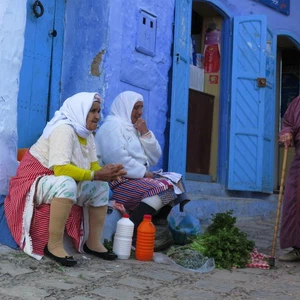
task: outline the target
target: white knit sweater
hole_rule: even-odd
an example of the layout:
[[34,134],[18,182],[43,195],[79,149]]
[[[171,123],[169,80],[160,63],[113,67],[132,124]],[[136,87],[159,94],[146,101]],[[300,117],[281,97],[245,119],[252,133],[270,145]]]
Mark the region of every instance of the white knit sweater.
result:
[[156,165],[162,153],[161,148],[152,131],[150,131],[151,135],[141,136],[137,130],[125,128],[120,123],[111,121],[109,122],[104,122],[97,132],[95,138],[97,154],[100,164],[118,163],[123,164],[127,172],[126,178],[142,178],[150,165],[151,166]]

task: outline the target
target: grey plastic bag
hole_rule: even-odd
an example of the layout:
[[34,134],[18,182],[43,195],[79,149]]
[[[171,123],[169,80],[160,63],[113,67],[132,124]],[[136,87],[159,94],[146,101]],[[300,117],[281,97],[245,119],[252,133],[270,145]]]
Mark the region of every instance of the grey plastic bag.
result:
[[153,262],[159,263],[173,265],[175,265],[178,270],[184,270],[189,271],[202,273],[206,273],[210,272],[215,269],[215,262],[213,258],[206,258],[205,262],[204,263],[200,268],[194,269],[186,268],[178,264],[167,255],[162,253],[156,252],[155,251],[153,259],[155,261]]

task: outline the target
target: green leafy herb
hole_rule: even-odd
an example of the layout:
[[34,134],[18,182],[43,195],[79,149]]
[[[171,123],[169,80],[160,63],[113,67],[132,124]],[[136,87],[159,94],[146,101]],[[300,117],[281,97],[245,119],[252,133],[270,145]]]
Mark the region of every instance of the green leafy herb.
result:
[[233,267],[241,268],[245,267],[250,260],[250,254],[252,251],[254,246],[254,242],[247,239],[247,235],[235,226],[236,218],[232,216],[233,211],[229,211],[225,213],[218,213],[212,217],[212,224],[208,227],[206,232],[201,236],[196,236],[193,240],[191,244],[187,245],[188,248],[198,251],[205,256],[215,258],[215,263],[217,268],[231,269]]

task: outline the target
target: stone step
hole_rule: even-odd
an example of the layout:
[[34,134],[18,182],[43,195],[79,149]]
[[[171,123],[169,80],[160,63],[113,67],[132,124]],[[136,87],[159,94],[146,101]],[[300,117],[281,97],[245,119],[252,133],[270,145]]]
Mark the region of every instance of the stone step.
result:
[[238,220],[265,218],[272,218],[275,216],[277,209],[277,197],[269,197],[268,199],[254,198],[231,197],[210,195],[188,194],[189,198],[191,201],[186,204],[183,212],[180,213],[179,206],[175,206],[172,210],[172,214],[178,219],[181,219],[188,214],[198,219],[202,225],[207,226],[211,221],[212,215],[225,212],[231,210],[233,211],[233,216],[237,217]]
[[241,191],[232,191],[228,190],[222,185],[217,183],[209,182],[201,182],[188,180],[184,182],[187,192],[191,197],[198,196],[204,196],[202,195],[209,196],[223,197],[244,198],[256,198],[260,199],[273,201],[277,201],[278,195],[276,194],[270,194],[257,192]]

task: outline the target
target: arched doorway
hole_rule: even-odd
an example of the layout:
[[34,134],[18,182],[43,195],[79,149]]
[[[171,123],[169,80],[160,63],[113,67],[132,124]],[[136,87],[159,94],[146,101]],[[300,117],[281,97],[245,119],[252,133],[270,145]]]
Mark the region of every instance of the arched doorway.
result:
[[[300,69],[300,46],[297,41],[287,34],[277,34],[277,84],[276,99],[277,103],[276,120],[276,135],[281,129],[282,118],[290,102],[299,95],[300,89],[299,71]],[[275,181],[274,191],[279,190],[280,178],[283,156],[283,146],[276,144],[275,149],[275,171]],[[287,171],[294,155],[294,148],[291,148],[288,154]]]
[[[214,3],[199,1],[187,2],[183,0],[177,0],[176,3],[183,13],[185,7],[191,6],[190,16],[186,11],[184,17],[191,26],[191,30],[182,33],[179,31],[185,29],[181,25],[183,18],[175,13],[174,57],[173,62],[172,95],[169,158],[169,169],[175,171],[186,174],[186,178],[191,180],[225,183],[226,175],[226,154],[228,131],[228,119],[224,119],[228,112],[229,81],[231,48],[230,27],[231,18]],[[211,56],[214,60],[203,61],[204,52],[215,49]],[[181,57],[180,48],[183,43],[187,45],[187,57]],[[189,78],[185,79],[184,74],[189,74]],[[180,44],[178,36],[183,38]],[[178,42],[179,51],[175,48]],[[181,92],[187,88],[186,93]],[[187,81],[187,86],[182,82]]]
[[[174,50],[170,128],[169,169],[186,174],[186,178],[198,181],[216,182],[226,186],[228,190],[272,193],[274,188],[274,128],[275,104],[276,36],[268,27],[267,16],[261,15],[230,16],[221,9],[222,3],[216,0],[206,1],[200,1],[176,0],[185,8],[192,4],[191,10],[197,13],[192,20],[191,29],[187,34],[190,23],[185,26],[181,26],[189,17],[187,12],[183,19],[175,16],[175,28],[174,45],[178,44],[188,46],[193,30],[201,28],[200,33],[196,31],[191,46],[185,48],[185,57]],[[202,84],[195,87],[193,73],[199,67],[193,62],[194,57],[188,53],[204,54],[204,71],[202,70]],[[206,43],[206,34],[219,30],[218,36],[214,35],[213,43]],[[176,33],[176,28],[182,28],[184,39],[178,39]],[[205,52],[212,47],[212,54]],[[185,74],[189,74],[191,78],[186,79]],[[219,62],[216,69],[214,61]]]

